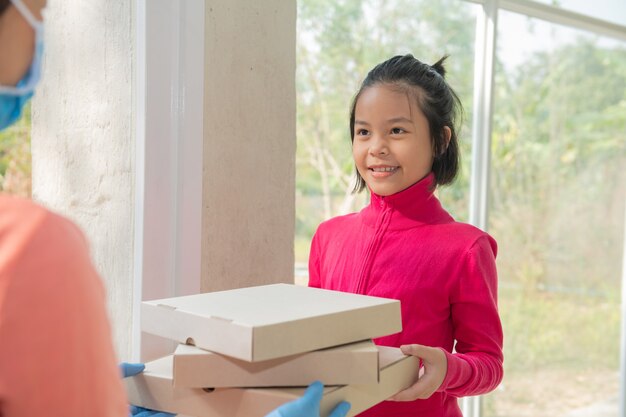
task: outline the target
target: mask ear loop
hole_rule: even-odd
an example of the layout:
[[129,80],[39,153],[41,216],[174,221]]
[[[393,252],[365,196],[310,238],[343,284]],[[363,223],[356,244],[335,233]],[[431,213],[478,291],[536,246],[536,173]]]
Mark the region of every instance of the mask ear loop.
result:
[[22,0],[10,0],[11,2],[16,8],[28,23],[35,29],[36,29],[41,25],[41,21],[37,20],[32,13],[28,7],[24,4]]

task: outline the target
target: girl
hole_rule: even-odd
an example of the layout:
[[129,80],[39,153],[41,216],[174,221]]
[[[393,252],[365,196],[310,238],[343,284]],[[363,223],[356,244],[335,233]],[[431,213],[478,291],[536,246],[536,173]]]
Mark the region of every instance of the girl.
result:
[[487,234],[472,226],[457,222],[443,209],[434,193],[437,186],[451,183],[457,174],[459,158],[455,120],[460,107],[459,99],[444,79],[443,58],[431,67],[409,55],[392,57],[371,70],[353,100],[350,117],[350,129],[354,161],[357,169],[356,193],[368,186],[372,201],[360,212],[334,218],[321,224],[313,238],[309,262],[310,286],[401,300],[403,332],[375,340],[380,345],[401,347],[404,353],[418,356],[423,364],[423,375],[413,386],[365,412],[362,416],[380,416],[461,417],[456,397],[488,393],[499,384],[503,375],[502,330],[497,308],[496,242]]

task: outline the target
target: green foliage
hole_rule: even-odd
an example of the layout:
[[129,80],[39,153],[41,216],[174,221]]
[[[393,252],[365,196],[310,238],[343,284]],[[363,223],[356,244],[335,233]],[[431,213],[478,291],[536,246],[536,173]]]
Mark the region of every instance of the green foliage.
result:
[[534,291],[522,291],[507,289],[500,292],[500,311],[505,328],[505,373],[549,368],[606,369],[614,369],[618,368],[619,346],[615,341],[619,340],[620,318],[620,307],[619,300],[571,294],[558,294]]
[[492,196],[491,230],[504,246],[500,258],[501,279],[534,289],[575,288],[581,291],[611,293],[619,283],[622,237],[615,226],[623,222],[626,151],[626,48],[600,48],[595,39],[581,38],[577,42],[565,45],[549,53],[537,53],[513,74],[499,77],[496,90],[492,158]]
[[25,108],[22,117],[14,125],[0,132],[0,192],[17,195],[24,197],[30,197],[31,193],[31,164],[30,143],[31,109],[30,102]]

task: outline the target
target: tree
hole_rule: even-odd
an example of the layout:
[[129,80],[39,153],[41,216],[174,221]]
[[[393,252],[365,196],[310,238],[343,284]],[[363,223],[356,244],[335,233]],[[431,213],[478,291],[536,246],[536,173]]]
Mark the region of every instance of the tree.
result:
[[582,37],[549,51],[539,51],[531,55],[530,59],[510,74],[500,65],[496,88],[492,161],[491,218],[495,235],[504,236],[509,245],[501,260],[502,279],[519,283],[532,289],[567,288],[572,291],[605,291],[618,283],[619,276],[611,271],[619,270],[621,238],[613,226],[623,221],[624,186],[626,182],[626,111],[626,47],[600,47],[598,38]]

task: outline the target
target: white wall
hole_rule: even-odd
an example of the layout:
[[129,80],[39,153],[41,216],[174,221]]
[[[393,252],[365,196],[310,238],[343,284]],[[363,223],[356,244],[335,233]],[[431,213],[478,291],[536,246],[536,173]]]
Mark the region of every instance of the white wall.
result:
[[83,229],[90,241],[94,261],[106,284],[110,315],[113,323],[115,345],[121,358],[127,358],[130,352],[128,343],[131,321],[133,227],[132,207],[134,146],[132,97],[131,92],[133,40],[131,0],[50,0],[45,16],[45,56],[43,70],[43,79],[33,104],[32,152],[33,156],[33,195],[35,199],[75,220]]

